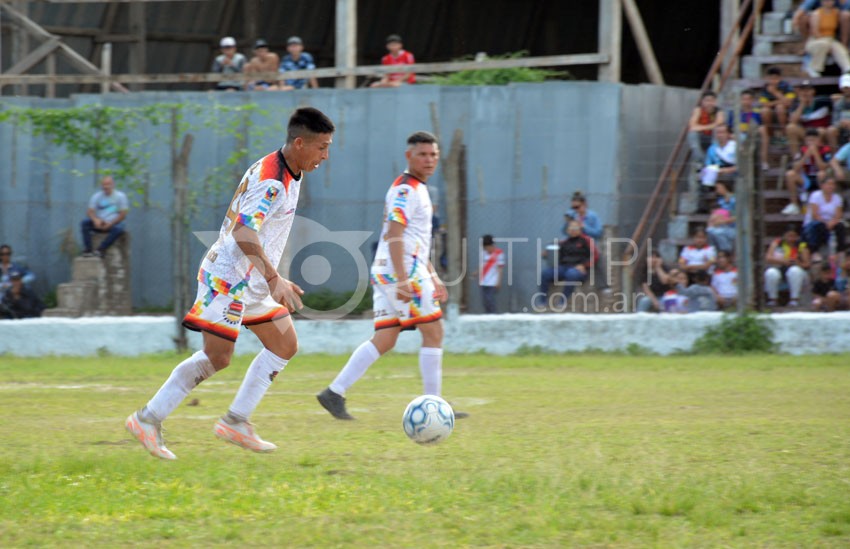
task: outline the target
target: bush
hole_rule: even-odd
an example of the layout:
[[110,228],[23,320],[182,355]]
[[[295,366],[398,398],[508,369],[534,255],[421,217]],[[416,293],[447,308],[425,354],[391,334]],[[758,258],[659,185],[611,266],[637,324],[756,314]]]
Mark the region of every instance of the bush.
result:
[[773,323],[769,318],[749,313],[742,315],[724,315],[721,321],[718,325],[709,328],[693,345],[693,352],[701,354],[742,354],[750,352],[772,352],[777,348],[773,340]]
[[[542,82],[547,79],[554,78],[573,78],[568,71],[558,71],[533,67],[517,67],[515,68],[469,70],[453,73],[443,76],[432,76],[431,81],[436,84],[443,85],[463,86],[478,85],[505,85],[512,82]],[[526,56],[528,52],[522,51],[504,55],[489,57],[488,60],[521,58]],[[457,61],[468,61],[474,58],[469,56]]]
[[[338,309],[347,303],[354,296],[354,291],[340,292],[334,292],[328,289],[323,289],[316,292],[308,292],[302,297],[302,301],[305,306],[316,311],[333,311]],[[360,301],[349,314],[358,315],[372,308],[372,294],[368,289]]]

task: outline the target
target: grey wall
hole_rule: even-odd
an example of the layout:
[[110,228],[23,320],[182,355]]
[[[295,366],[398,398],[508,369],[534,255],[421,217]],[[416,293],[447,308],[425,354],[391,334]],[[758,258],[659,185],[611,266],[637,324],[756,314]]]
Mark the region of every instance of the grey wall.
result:
[[[672,144],[673,137],[692,106],[695,92],[683,89],[584,82],[555,82],[494,87],[458,87],[416,86],[393,90],[309,90],[287,93],[157,93],[75,96],[68,100],[3,100],[0,105],[29,105],[45,109],[102,102],[120,107],[176,102],[203,109],[201,114],[188,114],[196,138],[189,168],[197,212],[190,224],[191,231],[217,231],[239,176],[252,161],[282,145],[287,117],[296,106],[312,105],[326,112],[338,126],[328,163],[306,177],[298,213],[330,230],[316,243],[292,242],[297,248],[292,277],[303,282],[299,262],[315,252],[325,256],[333,267],[326,286],[336,290],[355,289],[360,274],[354,259],[337,244],[342,241],[362,243],[360,253],[371,259],[370,244],[376,240],[386,187],[404,167],[404,140],[411,132],[422,128],[440,133],[444,155],[448,154],[452,133],[461,128],[466,148],[468,253],[473,264],[477,263],[478,237],[488,232],[498,237],[528,238],[530,242],[514,245],[513,286],[499,296],[503,309],[520,310],[537,285],[537,238],[557,238],[572,191],[582,190],[606,224],[623,226],[618,234],[628,236]],[[26,260],[39,277],[37,289],[44,292],[70,277],[70,254],[62,247],[69,235],[79,244],[79,224],[88,198],[98,186],[90,159],[74,158],[23,129],[0,123],[0,241],[12,244],[16,257]],[[171,298],[171,191],[170,150],[167,128],[139,127],[137,131],[139,148],[149,153],[144,194],[133,194],[135,203],[127,222],[132,236],[133,294],[135,307],[168,305]],[[204,127],[204,121],[217,119],[216,105],[237,105],[251,102],[258,104],[262,112],[253,113],[245,144],[251,157],[216,180],[207,174],[223,166],[237,139]],[[436,202],[442,202],[444,182],[440,172],[429,183]],[[193,238],[191,270],[195,268],[205,246]],[[474,281],[469,281],[471,311],[480,307]]]

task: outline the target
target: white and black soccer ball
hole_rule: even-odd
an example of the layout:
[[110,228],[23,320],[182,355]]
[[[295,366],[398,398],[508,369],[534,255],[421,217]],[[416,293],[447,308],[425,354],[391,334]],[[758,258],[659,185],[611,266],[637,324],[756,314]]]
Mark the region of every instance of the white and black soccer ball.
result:
[[430,395],[422,395],[410,402],[404,412],[402,422],[404,431],[410,439],[419,444],[436,444],[448,438],[452,432],[454,425],[454,413],[452,407],[444,400],[438,396]]

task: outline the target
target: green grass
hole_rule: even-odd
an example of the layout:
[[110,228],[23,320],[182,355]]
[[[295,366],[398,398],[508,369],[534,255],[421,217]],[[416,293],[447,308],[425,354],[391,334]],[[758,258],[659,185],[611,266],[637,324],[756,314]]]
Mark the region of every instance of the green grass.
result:
[[319,408],[313,395],[330,382],[346,357],[300,356],[279,377],[253,418],[261,435],[281,447],[275,454],[256,455],[216,440],[211,433],[213,422],[229,405],[250,357],[244,357],[196,390],[199,406],[181,406],[166,423],[168,446],[180,457],[175,463],[152,459],[123,430],[123,419],[151,396],[181,357],[173,356],[30,359],[0,357],[0,547],[60,546],[467,547],[848,547],[850,537],[850,356],[799,357],[763,355],[733,358],[578,355],[502,357],[446,355],[444,394],[472,417],[459,421],[452,436],[440,446],[420,447],[406,439],[400,425],[401,412],[420,387],[415,356],[396,355],[383,358],[348,395],[355,422],[337,422]]

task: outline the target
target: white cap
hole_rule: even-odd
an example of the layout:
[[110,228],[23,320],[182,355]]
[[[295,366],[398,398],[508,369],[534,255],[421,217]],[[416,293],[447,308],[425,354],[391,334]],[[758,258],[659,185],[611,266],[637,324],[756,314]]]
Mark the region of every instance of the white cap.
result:
[[232,37],[225,37],[221,39],[220,43],[220,47],[224,48],[225,47],[234,47],[236,46],[236,42],[234,38]]
[[839,88],[850,88],[850,74],[844,74],[840,77],[839,82]]

